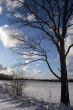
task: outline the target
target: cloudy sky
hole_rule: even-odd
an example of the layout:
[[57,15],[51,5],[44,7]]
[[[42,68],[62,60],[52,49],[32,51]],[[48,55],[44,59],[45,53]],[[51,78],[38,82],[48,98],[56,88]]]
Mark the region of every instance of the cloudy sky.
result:
[[[2,2],[0,2],[0,71],[3,72],[7,71],[9,75],[9,71],[10,72],[12,66],[16,64],[18,60],[19,62],[20,58],[20,57],[12,53],[11,49],[9,48],[16,47],[16,44],[19,42],[16,40],[14,40],[10,38],[11,33],[14,33],[15,31],[16,30],[12,28],[14,28],[9,22],[7,18],[9,16],[5,13],[7,13],[7,7],[4,7],[2,4]],[[41,62],[36,62],[33,64],[28,65],[24,67],[23,68],[24,73],[25,71],[25,76],[28,77],[44,78],[53,78],[54,76],[53,77],[48,69],[47,65],[40,61]],[[57,73],[58,73],[57,67],[54,66],[59,64],[58,61],[58,54],[57,56],[54,52],[53,54],[53,47],[50,46],[51,50],[50,57],[50,62],[52,65],[52,66]],[[73,27],[71,27],[71,28],[68,32],[68,36],[70,36],[68,39],[67,37],[66,48],[72,43],[73,43]],[[73,59],[73,49],[71,49],[69,54],[67,58],[67,65],[71,64],[69,65],[71,65],[70,68],[72,68],[73,66],[72,67]],[[24,29],[26,37],[28,34],[28,36],[32,34],[35,35],[33,34],[37,33],[36,29],[35,31],[29,28],[26,28]],[[29,15],[28,19],[31,20],[34,18],[30,16]],[[10,8],[12,8],[11,6]],[[71,22],[73,22],[72,20]]]

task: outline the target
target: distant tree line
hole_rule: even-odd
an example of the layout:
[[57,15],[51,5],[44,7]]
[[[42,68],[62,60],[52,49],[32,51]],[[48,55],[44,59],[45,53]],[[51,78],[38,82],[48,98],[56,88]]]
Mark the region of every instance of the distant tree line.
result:
[[12,75],[8,75],[6,74],[0,73],[0,80],[9,80],[13,79],[13,76]]
[[[19,81],[25,80],[29,80],[38,81],[42,81],[55,82],[60,82],[60,80],[56,79],[33,79],[27,78],[23,77],[25,78],[21,77],[14,77],[14,75],[9,75],[1,73],[0,74],[0,80],[21,80]],[[73,82],[73,78],[69,78],[71,79],[68,79],[68,82]]]

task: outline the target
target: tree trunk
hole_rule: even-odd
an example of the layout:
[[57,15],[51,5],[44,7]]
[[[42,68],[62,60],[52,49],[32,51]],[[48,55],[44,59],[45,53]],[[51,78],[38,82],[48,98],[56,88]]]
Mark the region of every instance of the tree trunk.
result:
[[69,92],[68,83],[67,70],[66,61],[65,54],[65,50],[64,41],[61,41],[60,44],[60,58],[61,72],[61,103],[63,103],[68,106],[70,104],[69,97]]

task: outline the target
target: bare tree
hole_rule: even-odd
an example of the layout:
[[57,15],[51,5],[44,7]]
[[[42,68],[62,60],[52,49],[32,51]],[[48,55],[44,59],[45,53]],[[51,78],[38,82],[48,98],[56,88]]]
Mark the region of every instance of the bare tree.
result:
[[14,78],[11,82],[10,87],[11,85],[11,90],[13,91],[10,91],[18,96],[22,96],[23,94],[24,81],[22,80],[23,76],[22,73],[23,75],[22,71],[17,72],[13,71],[13,78]]
[[[71,0],[17,0],[19,4],[19,6],[15,12],[14,15],[16,14],[17,15],[13,17],[16,19],[12,20],[15,23],[21,23],[21,26],[29,26],[38,29],[42,31],[42,33],[45,33],[44,39],[46,38],[48,40],[52,42],[57,50],[58,54],[59,54],[60,66],[61,78],[56,74],[55,73],[51,67],[49,63],[49,61],[47,57],[48,56],[47,52],[48,50],[46,49],[45,51],[41,46],[41,40],[43,40],[39,38],[39,40],[38,44],[36,40],[28,40],[28,41],[23,37],[15,36],[15,38],[24,43],[24,46],[22,46],[24,50],[25,51],[25,47],[27,51],[28,48],[28,52],[27,53],[25,52],[22,54],[23,55],[32,56],[40,56],[40,59],[38,58],[38,60],[41,60],[45,61],[48,65],[49,68],[54,75],[61,80],[61,102],[67,105],[70,104],[69,98],[68,81],[67,72],[67,68],[66,59],[68,54],[70,50],[73,46],[73,44],[70,45],[66,51],[65,46],[65,39],[70,36],[67,36],[67,32],[73,24],[72,22],[73,8],[73,1]],[[37,59],[34,60],[27,63],[27,64],[32,62],[37,61]],[[29,50],[29,48],[33,49],[32,50],[31,52]],[[20,54],[21,52],[22,51],[18,52]],[[29,51],[31,53],[29,54],[28,54]],[[38,52],[35,52],[36,51]]]

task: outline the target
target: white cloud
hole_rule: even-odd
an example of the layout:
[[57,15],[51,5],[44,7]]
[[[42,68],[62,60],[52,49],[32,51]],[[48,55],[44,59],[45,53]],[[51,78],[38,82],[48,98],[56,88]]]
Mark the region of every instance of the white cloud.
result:
[[26,51],[22,53],[24,54],[23,57],[25,59],[25,63],[28,63],[31,59],[35,60],[39,58],[38,53],[36,51],[30,52],[31,51]]
[[40,70],[36,68],[34,69],[32,69],[33,74],[37,74],[35,75],[42,73],[41,70]]
[[[67,48],[66,46],[67,49],[72,43],[73,45],[73,36],[68,36],[66,44]],[[69,56],[73,56],[73,48],[71,48],[69,54]]]
[[[23,69],[24,73],[24,77],[29,78],[38,78],[36,77],[40,78],[40,75],[39,75],[41,72],[41,70],[37,69],[36,66],[28,65],[26,66],[24,66]],[[36,65],[37,65],[37,64],[36,63]]]
[[25,59],[25,63],[29,63],[30,61],[31,60]]
[[8,67],[4,67],[1,63],[0,65],[0,72],[2,70],[6,70],[7,68]]
[[11,68],[7,68],[6,66],[6,69],[4,69],[0,70],[0,74],[12,75],[13,73]]
[[24,77],[27,78],[40,79],[48,79],[52,78],[50,79],[55,78],[52,74],[51,76],[51,73],[47,74],[48,73],[44,73],[40,70],[36,68],[31,69],[27,69],[27,67],[24,69],[27,71],[24,71]]
[[24,77],[27,78],[40,79],[45,79],[56,78],[52,75],[51,75],[50,71],[49,74],[46,73],[41,70],[42,69],[37,68],[37,65],[36,67],[37,63],[36,65],[32,66],[28,66],[30,65],[23,67],[24,75]]
[[37,68],[32,69],[29,67],[25,67],[23,68],[24,70],[24,77],[29,78],[41,78],[39,77],[43,75],[41,74],[42,75],[38,75],[41,73],[41,70],[35,69]]
[[38,62],[36,65],[37,67],[41,65],[39,64]]
[[[72,43],[73,45],[73,25],[68,31],[68,37],[66,39],[66,52],[68,48]],[[67,65],[70,65],[68,64],[73,63],[73,47],[72,47],[69,52],[68,56],[67,57]],[[73,21],[72,20],[72,22],[73,22]]]
[[35,16],[33,14],[29,14],[31,15],[28,15],[27,20],[30,21],[34,21],[35,20]]
[[25,66],[24,68],[23,66],[23,71],[28,71],[29,66]]
[[0,5],[0,14],[2,14],[2,7]]
[[8,73],[9,73],[13,70],[11,68],[7,68]]
[[11,34],[14,34],[14,30],[10,27],[7,25],[3,25],[5,26],[0,27],[0,40],[1,40],[3,44],[6,48],[15,47],[18,42],[18,41],[11,38]]

